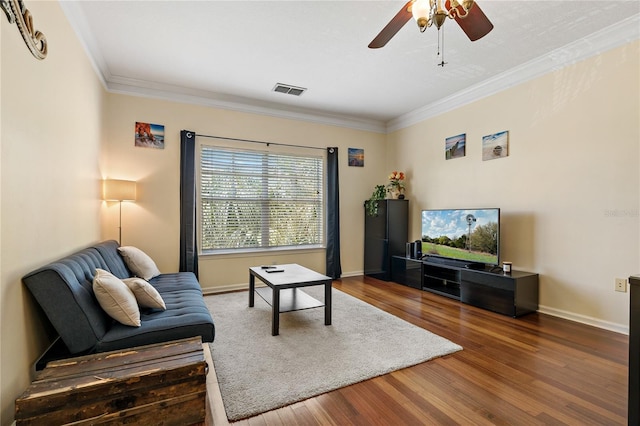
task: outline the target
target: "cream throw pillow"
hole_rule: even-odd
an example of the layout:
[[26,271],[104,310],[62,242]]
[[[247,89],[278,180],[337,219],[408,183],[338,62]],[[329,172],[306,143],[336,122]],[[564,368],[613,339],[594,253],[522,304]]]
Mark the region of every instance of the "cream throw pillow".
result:
[[166,310],[166,305],[158,291],[150,284],[142,278],[135,277],[122,280],[133,293],[139,306],[145,308],[152,308]]
[[125,325],[138,327],[141,325],[139,308],[135,297],[132,291],[119,279],[107,271],[101,269],[97,269],[93,281],[93,291],[100,305],[109,316],[119,322]]
[[118,250],[124,259],[131,272],[138,277],[148,280],[160,274],[160,272],[155,263],[148,255],[138,248],[130,246],[125,246],[123,247],[119,247]]

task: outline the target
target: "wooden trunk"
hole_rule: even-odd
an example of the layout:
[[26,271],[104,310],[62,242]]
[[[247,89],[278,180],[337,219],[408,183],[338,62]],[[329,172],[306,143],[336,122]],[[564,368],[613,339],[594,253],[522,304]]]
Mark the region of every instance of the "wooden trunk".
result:
[[200,337],[109,352],[50,362],[45,369],[38,373],[36,379],[16,401],[15,408],[16,425],[54,424],[59,425],[71,423],[82,425],[89,424],[180,425],[201,424],[205,421],[206,377],[208,369],[204,356]]

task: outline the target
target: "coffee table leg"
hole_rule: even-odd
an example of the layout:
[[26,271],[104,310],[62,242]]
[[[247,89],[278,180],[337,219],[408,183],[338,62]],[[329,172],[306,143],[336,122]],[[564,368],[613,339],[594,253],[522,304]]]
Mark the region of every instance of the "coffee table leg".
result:
[[332,282],[328,281],[325,285],[325,325],[331,325],[332,321],[332,311],[331,307],[332,301],[331,297],[332,293]]
[[275,288],[273,289],[272,318],[272,336],[275,336],[279,334],[279,324],[280,294],[280,290]]
[[250,274],[249,289],[249,307],[254,307],[254,301],[255,283],[255,279],[254,275]]

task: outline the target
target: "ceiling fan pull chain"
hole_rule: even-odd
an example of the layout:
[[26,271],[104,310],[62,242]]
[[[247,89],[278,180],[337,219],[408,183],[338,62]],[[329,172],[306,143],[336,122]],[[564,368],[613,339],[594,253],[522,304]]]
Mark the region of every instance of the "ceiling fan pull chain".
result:
[[440,44],[441,40],[440,40],[442,37],[442,55],[441,62],[436,65],[440,66],[444,67],[446,63],[444,60],[444,51],[445,47],[444,34],[444,29],[442,29],[442,35],[440,32],[440,27],[438,30],[438,56],[440,56]]

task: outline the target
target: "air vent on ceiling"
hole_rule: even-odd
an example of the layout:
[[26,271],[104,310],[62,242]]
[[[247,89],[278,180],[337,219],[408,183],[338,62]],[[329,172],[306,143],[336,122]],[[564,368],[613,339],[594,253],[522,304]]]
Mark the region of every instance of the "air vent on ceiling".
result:
[[277,83],[273,89],[274,92],[282,93],[297,96],[299,96],[307,90],[306,88],[298,87],[280,83]]

